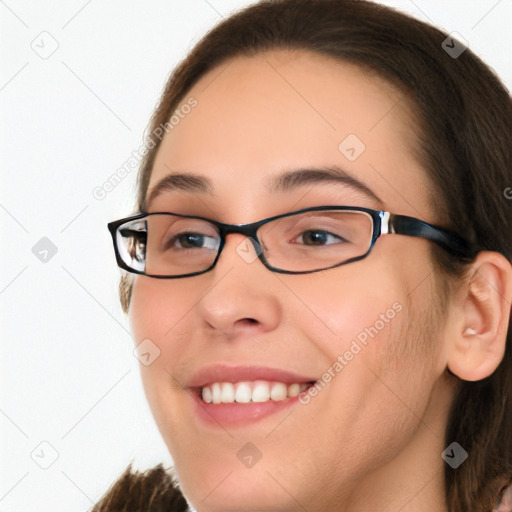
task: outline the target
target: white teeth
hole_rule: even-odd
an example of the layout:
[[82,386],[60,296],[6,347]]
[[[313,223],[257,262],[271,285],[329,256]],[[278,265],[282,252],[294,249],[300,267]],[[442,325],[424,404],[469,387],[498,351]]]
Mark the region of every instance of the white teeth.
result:
[[232,383],[224,383],[221,388],[221,399],[222,403],[234,402],[235,398],[235,391],[234,387]]
[[[251,401],[252,396],[252,392],[251,388],[250,383],[246,382],[241,382],[236,385],[235,401],[239,403],[247,403]],[[204,391],[207,387],[202,390]]]
[[278,382],[276,382],[271,386],[270,398],[275,401],[279,401],[285,399],[287,396],[287,388],[286,384]]
[[204,401],[208,403],[212,403],[212,393],[211,388],[207,386],[208,387],[203,388],[202,391],[202,397]]
[[221,403],[221,387],[219,383],[215,383],[211,385],[212,395],[212,402],[215,404]]
[[288,384],[280,382],[270,382],[258,380],[253,382],[240,382],[235,384],[227,382],[222,383],[218,382],[203,387],[201,391],[201,395],[204,402],[217,404],[222,403],[234,403],[265,402],[270,400],[277,401],[283,400],[289,397],[294,397],[298,395],[310,385],[303,383],[296,383]]
[[269,385],[266,383],[257,383],[254,387],[252,394],[252,402],[267,402],[270,398],[270,394]]
[[298,395],[300,392],[300,385],[296,383],[292,384],[291,384],[288,389],[288,396],[289,396],[293,397]]

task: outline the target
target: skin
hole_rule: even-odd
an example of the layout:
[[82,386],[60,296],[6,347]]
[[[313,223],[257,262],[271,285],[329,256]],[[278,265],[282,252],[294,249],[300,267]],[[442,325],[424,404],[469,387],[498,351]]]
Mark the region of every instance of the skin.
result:
[[[294,275],[276,274],[266,269],[259,260],[247,264],[235,250],[245,237],[232,233],[214,270],[202,275],[181,279],[165,280],[136,276],[129,313],[136,344],[149,337],[161,353],[150,366],[140,366],[144,387],[156,423],[169,450],[185,497],[200,512],[257,511],[446,511],[443,482],[446,417],[454,392],[454,378],[447,375],[447,366],[472,381],[493,371],[503,352],[503,327],[493,345],[487,342],[486,367],[463,332],[471,319],[479,334],[489,324],[469,285],[461,288],[439,314],[439,296],[427,240],[397,235],[382,236],[367,259],[315,274]],[[389,84],[352,65],[303,52],[274,51],[249,58],[237,58],[203,76],[184,98],[195,97],[199,105],[165,136],[156,158],[148,191],[171,170],[202,173],[214,182],[215,195],[168,192],[158,197],[149,210],[201,215],[231,223],[247,223],[301,208],[330,204],[366,206],[417,217],[432,223],[439,222],[429,200],[429,184],[425,171],[414,158],[415,130],[407,100]],[[202,424],[193,414],[193,403],[184,385],[196,369],[212,361],[270,366],[320,378],[365,327],[373,325],[395,302],[403,308],[307,405],[299,404],[247,426],[226,429]],[[286,193],[270,194],[263,184],[271,176],[285,170],[338,164],[362,181],[382,199],[382,205],[344,184],[310,184]],[[480,263],[483,274],[510,303],[510,286],[502,286],[504,265],[498,256],[484,257]],[[366,150],[352,163],[338,149],[339,143],[352,132],[366,144]],[[237,451],[249,441],[259,449],[263,458],[249,469],[237,457]]]

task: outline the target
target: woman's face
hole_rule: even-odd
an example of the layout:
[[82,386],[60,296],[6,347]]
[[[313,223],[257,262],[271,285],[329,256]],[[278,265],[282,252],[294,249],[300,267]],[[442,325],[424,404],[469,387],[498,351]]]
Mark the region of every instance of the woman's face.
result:
[[[382,508],[382,497],[409,496],[408,510],[421,510],[417,503],[429,503],[432,511],[442,503],[434,492],[442,478],[444,427],[451,393],[445,380],[446,354],[443,331],[433,311],[437,298],[427,240],[398,235],[382,235],[367,258],[318,273],[292,275],[273,273],[243,251],[254,252],[242,234],[230,234],[216,267],[205,274],[179,279],[135,278],[130,315],[136,345],[148,338],[160,351],[159,357],[141,370],[146,395],[159,429],[169,449],[186,499],[199,511],[258,510],[343,510]],[[348,205],[382,209],[435,223],[437,219],[431,208],[425,172],[413,157],[415,134],[405,98],[388,84],[354,66],[307,53],[289,53],[281,51],[233,60],[203,76],[182,102],[192,97],[198,102],[164,138],[156,158],[148,190],[170,173],[201,174],[212,182],[213,193],[166,189],[153,200],[147,210],[199,215],[236,225],[304,208],[325,205]],[[211,404],[207,407],[241,410],[242,418],[211,419],[190,384],[198,369],[213,365],[254,366],[290,371],[306,380],[323,380],[324,384],[315,396],[302,400],[288,398],[268,414],[258,416],[265,403]],[[319,169],[336,166],[345,170],[355,181],[308,181],[271,193],[266,182],[282,173],[302,169]],[[411,461],[422,461],[422,474],[411,471]],[[216,382],[252,380],[218,377]],[[373,192],[363,191],[355,179]]]

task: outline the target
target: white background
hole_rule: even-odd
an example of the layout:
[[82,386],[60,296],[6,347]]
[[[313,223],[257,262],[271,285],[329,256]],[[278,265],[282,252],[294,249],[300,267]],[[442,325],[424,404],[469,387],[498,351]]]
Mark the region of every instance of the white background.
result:
[[[74,0],[65,2],[4,0],[0,2],[0,41],[3,59],[0,74],[1,131],[1,173],[0,206],[1,236],[0,310],[2,378],[0,411],[2,478],[0,492],[0,512],[37,511],[85,511],[97,500],[131,460],[141,471],[161,461],[168,466],[172,461],[155,425],[144,396],[128,322],[121,311],[117,294],[118,272],[105,223],[133,212],[135,170],[101,201],[92,196],[93,188],[100,186],[141,146],[143,133],[169,72],[206,31],[235,8],[252,3],[240,0],[182,0],[178,1]],[[512,85],[511,36],[512,0],[444,1],[404,0],[385,2],[464,37],[472,49],[496,70],[510,89]],[[44,264],[32,253],[32,248],[42,237],[48,237],[59,251]],[[45,60],[32,49],[37,43],[47,49],[58,43],[58,50]],[[54,452],[59,456],[47,470],[39,466],[51,463]]]

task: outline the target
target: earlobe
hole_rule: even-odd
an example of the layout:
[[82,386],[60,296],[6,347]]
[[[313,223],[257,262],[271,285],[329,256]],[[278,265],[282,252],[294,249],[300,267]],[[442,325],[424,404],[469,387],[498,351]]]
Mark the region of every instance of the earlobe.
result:
[[454,309],[456,318],[452,319],[450,331],[450,352],[447,364],[450,371],[462,380],[476,381],[489,377],[496,369],[504,356],[507,333],[509,327],[510,309],[512,298],[512,268],[510,262],[502,255],[496,252],[482,251],[472,265],[470,276],[461,288],[455,299],[458,303]]

